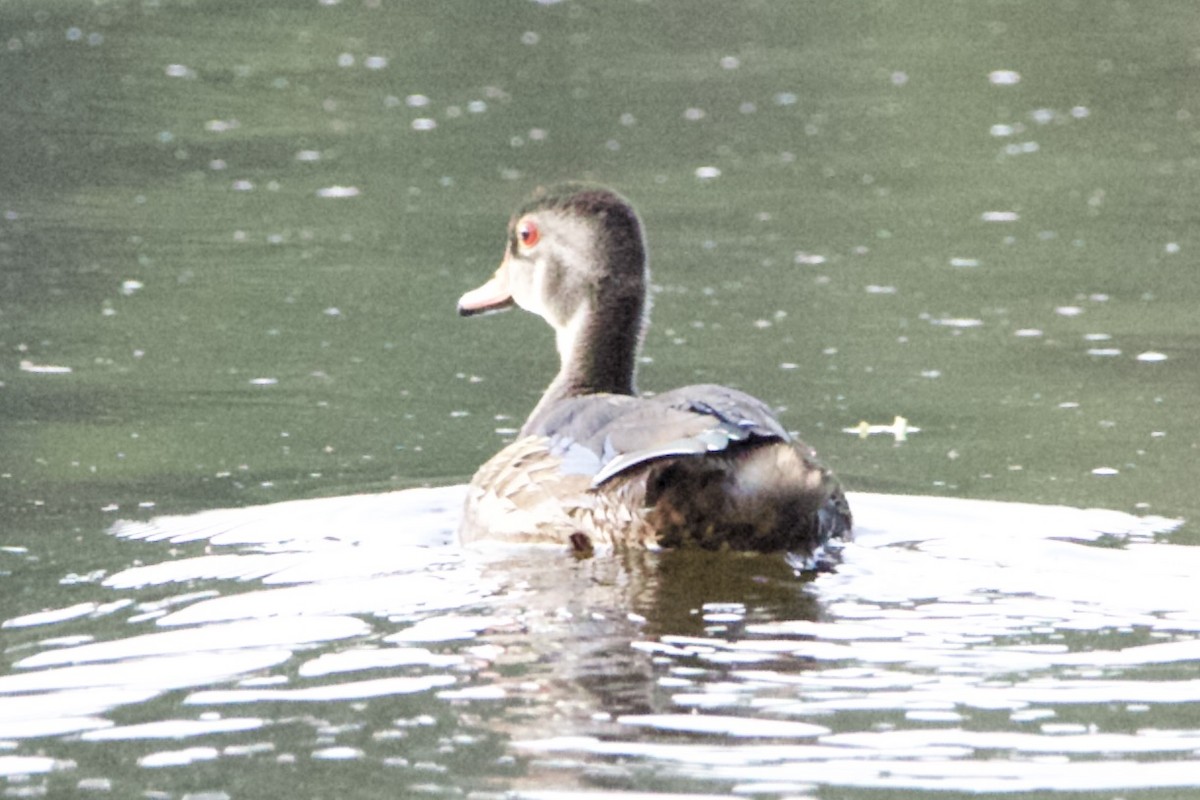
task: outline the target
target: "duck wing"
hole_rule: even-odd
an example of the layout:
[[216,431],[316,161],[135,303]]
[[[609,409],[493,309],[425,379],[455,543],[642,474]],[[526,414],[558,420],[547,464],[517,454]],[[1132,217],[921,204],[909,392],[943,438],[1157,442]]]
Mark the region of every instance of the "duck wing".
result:
[[719,452],[745,442],[792,440],[766,404],[740,391],[716,385],[699,385],[680,388],[649,398],[614,395],[588,395],[562,400],[530,422],[523,432],[549,438],[551,451],[560,461],[560,471],[569,474],[590,475],[592,489],[630,469],[659,459]]

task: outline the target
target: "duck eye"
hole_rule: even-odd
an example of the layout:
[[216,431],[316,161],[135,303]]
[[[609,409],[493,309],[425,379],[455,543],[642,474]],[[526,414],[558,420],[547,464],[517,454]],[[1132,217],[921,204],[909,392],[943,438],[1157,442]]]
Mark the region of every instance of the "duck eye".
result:
[[521,245],[526,248],[531,248],[536,245],[540,238],[540,233],[535,223],[531,220],[522,220],[517,227],[517,233],[518,239]]

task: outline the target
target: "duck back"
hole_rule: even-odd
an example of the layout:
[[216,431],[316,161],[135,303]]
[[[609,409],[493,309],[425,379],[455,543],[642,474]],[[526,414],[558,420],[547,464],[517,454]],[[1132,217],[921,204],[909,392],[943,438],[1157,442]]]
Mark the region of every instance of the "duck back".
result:
[[735,389],[700,384],[645,398],[603,393],[564,399],[529,420],[518,439],[485,464],[473,479],[462,534],[465,541],[485,538],[544,542],[576,547],[637,545],[654,547],[697,546],[709,549],[784,550],[810,555],[829,538],[849,530],[850,514],[837,483],[805,444],[794,440],[762,402]]

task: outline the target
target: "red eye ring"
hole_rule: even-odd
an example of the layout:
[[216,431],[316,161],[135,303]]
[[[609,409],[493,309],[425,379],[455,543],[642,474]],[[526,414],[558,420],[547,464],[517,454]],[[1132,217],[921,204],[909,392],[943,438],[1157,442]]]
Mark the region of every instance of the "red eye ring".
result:
[[517,237],[522,247],[527,249],[535,246],[540,239],[540,232],[536,224],[531,219],[524,219],[519,222],[516,229]]

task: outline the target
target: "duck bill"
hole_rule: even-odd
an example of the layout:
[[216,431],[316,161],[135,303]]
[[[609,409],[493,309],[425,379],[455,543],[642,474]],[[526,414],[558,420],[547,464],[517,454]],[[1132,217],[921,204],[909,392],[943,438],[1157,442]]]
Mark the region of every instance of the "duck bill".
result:
[[458,301],[458,312],[462,317],[503,310],[510,307],[514,302],[509,286],[508,273],[508,258],[507,255],[491,279],[481,286],[462,295]]

